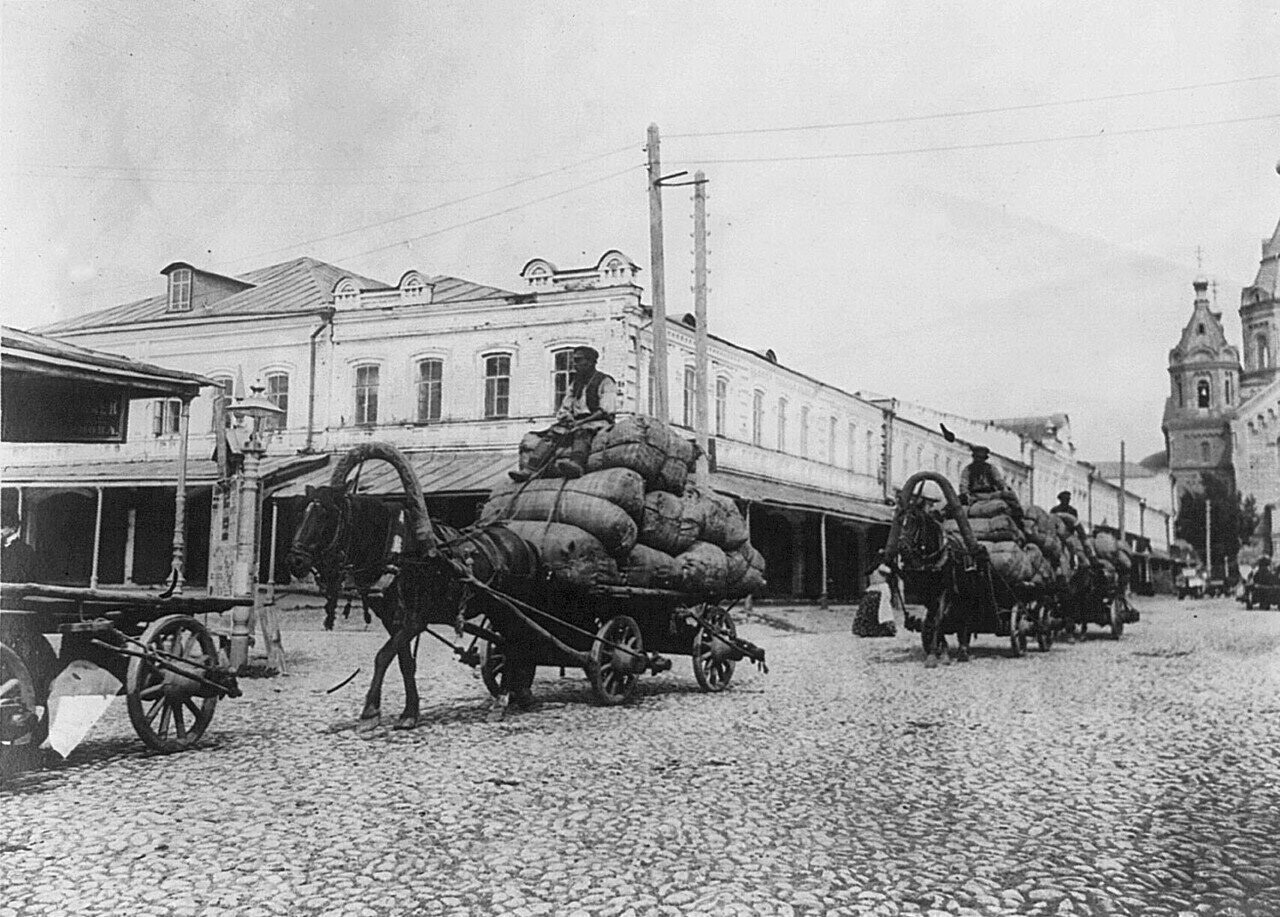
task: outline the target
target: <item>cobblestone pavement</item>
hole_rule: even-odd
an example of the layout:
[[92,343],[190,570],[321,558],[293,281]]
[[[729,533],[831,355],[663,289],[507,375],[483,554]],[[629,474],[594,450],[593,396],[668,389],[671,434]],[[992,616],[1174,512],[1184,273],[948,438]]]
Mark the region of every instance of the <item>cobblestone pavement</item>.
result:
[[[983,636],[971,664],[924,669],[915,635],[863,640],[848,633],[852,610],[759,609],[740,631],[769,650],[771,675],[740,666],[730,692],[700,695],[684,658],[670,674],[642,680],[638,700],[621,708],[596,707],[582,673],[540,670],[541,708],[491,724],[483,686],[441,646],[424,638],[420,658],[426,725],[360,737],[353,727],[378,637],[352,620],[325,634],[314,611],[285,614],[292,676],[244,681],[246,697],[221,704],[198,750],[167,757],[146,754],[119,702],[68,761],[0,788],[0,915],[549,915],[991,914],[1280,915],[1280,615],[1215,601],[1139,600],[1143,618],[1116,643],[1100,635],[1019,660],[1004,658],[1001,641]],[[384,711],[396,713],[402,696],[391,676]],[[359,666],[362,674],[334,694],[325,693]]]

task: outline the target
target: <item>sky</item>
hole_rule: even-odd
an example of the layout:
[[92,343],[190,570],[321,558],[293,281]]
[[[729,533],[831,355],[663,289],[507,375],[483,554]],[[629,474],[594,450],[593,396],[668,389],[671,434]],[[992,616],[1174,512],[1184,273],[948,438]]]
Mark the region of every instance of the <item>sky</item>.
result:
[[[307,255],[392,283],[410,268],[519,290],[519,269],[534,256],[573,268],[618,247],[650,274],[644,137],[650,123],[660,126],[663,172],[704,169],[708,181],[710,331],[844,389],[892,395],[974,418],[1068,412],[1081,458],[1114,461],[1124,439],[1131,460],[1159,449],[1168,355],[1190,315],[1196,274],[1213,279],[1229,339],[1239,344],[1239,292],[1256,274],[1261,243],[1280,219],[1280,5],[1264,0],[1001,3],[589,2],[154,3],[0,1],[0,319],[23,329],[164,292],[163,267],[178,259],[228,275]],[[664,190],[667,310],[692,312],[691,189]]]

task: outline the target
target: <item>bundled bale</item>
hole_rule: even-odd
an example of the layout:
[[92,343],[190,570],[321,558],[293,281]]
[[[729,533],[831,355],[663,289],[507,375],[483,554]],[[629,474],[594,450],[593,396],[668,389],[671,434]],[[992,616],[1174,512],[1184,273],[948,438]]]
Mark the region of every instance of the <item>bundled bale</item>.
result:
[[593,440],[587,466],[588,472],[617,467],[632,469],[642,475],[648,489],[666,491],[677,495],[682,494],[690,472],[694,465],[696,450],[692,443],[673,433],[668,425],[655,418],[635,414],[598,432]]
[[724,595],[728,589],[728,563],[724,550],[708,542],[698,541],[675,558],[681,570],[681,589],[685,592],[714,595]]
[[739,598],[760,593],[766,586],[765,574],[766,564],[761,553],[748,543],[746,541],[736,549],[725,552],[727,568],[727,595],[731,598]]
[[619,565],[623,584],[630,586],[644,588],[679,590],[681,586],[682,572],[680,564],[670,555],[642,544],[637,544]]
[[586,495],[605,499],[621,508],[638,523],[641,517],[645,492],[644,479],[639,473],[631,469],[618,467],[592,472],[575,479],[535,479],[524,484],[508,483],[495,488],[482,510],[481,522],[503,517],[503,513],[513,498],[523,498],[536,493],[545,492]]
[[572,480],[535,480],[524,485],[505,485],[497,489],[481,509],[480,522],[507,520],[563,523],[583,529],[601,542],[609,553],[618,557],[625,556],[636,543],[638,536],[637,518],[643,509],[643,481],[639,474],[629,469],[607,469]]
[[617,564],[598,539],[578,527],[562,523],[512,520],[504,523],[506,527],[530,543],[537,552],[542,566],[559,582],[578,588],[590,588],[597,585],[618,584],[622,581]]
[[701,527],[701,520],[696,514],[698,507],[666,491],[653,491],[645,496],[638,538],[639,543],[675,556],[684,552],[697,540]]
[[1027,555],[1019,545],[1011,542],[997,542],[984,545],[991,563],[992,571],[1007,583],[1011,584],[1028,582],[1032,579],[1033,571]]
[[987,518],[976,518],[970,519],[970,526],[976,539],[981,542],[1011,542],[1020,543],[1026,539],[1010,515],[1006,514]]
[[710,542],[727,551],[732,551],[747,543],[749,537],[746,521],[731,498],[715,493],[703,494],[695,489],[685,493],[686,504],[694,504],[698,507],[686,514],[701,521],[698,540]]

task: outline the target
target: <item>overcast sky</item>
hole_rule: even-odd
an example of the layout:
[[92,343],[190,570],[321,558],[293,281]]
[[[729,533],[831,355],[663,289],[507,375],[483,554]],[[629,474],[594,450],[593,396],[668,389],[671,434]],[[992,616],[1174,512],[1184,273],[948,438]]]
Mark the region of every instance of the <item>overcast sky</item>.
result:
[[[1280,4],[1258,0],[1012,3],[577,2],[228,3],[16,2],[0,2],[0,306],[5,322],[25,328],[164,291],[160,268],[177,259],[231,275],[305,254],[393,283],[410,267],[516,289],[520,267],[533,256],[576,267],[619,247],[650,273],[643,142],[650,121],[661,126],[666,170],[705,168],[710,180],[710,330],[845,389],[892,394],[976,418],[1067,411],[1083,458],[1116,459],[1122,437],[1134,459],[1159,448],[1168,353],[1190,313],[1198,247],[1233,341],[1239,343],[1239,291],[1256,273],[1261,241],[1280,220]],[[691,312],[691,202],[687,187],[665,191],[668,309]]]

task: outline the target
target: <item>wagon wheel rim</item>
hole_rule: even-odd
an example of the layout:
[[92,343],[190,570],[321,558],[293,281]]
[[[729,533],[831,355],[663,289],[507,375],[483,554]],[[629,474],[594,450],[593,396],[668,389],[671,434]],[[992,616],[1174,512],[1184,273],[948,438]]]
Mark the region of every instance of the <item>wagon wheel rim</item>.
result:
[[600,628],[589,653],[587,673],[597,699],[604,705],[611,706],[622,704],[632,695],[638,682],[638,674],[632,667],[638,653],[643,655],[643,641],[639,627],[635,620],[625,615],[618,615],[605,622]]
[[693,638],[691,657],[695,678],[701,690],[711,693],[718,693],[728,688],[737,664],[729,655],[730,646],[724,640],[714,635],[710,630],[717,630],[736,639],[736,627],[728,610],[713,606],[703,608],[702,618],[706,626],[699,626]]
[[[130,718],[138,735],[147,746],[157,752],[170,753],[190,748],[202,737],[212,718],[217,702],[217,696],[201,697],[195,694],[197,683],[177,676],[148,659],[132,657],[126,679],[126,697]],[[178,657],[197,671],[217,665],[218,658],[216,644],[208,630],[196,619],[183,615],[169,615],[150,624],[139,639],[147,648]]]
[[5,643],[0,643],[0,746],[6,749],[32,745],[41,714],[37,706],[36,683],[30,669],[16,651]]
[[[480,672],[482,680],[486,688],[493,697],[500,697],[506,690],[506,652],[501,646],[489,641],[482,641]],[[480,625],[486,629],[492,629],[489,619],[485,618]]]

